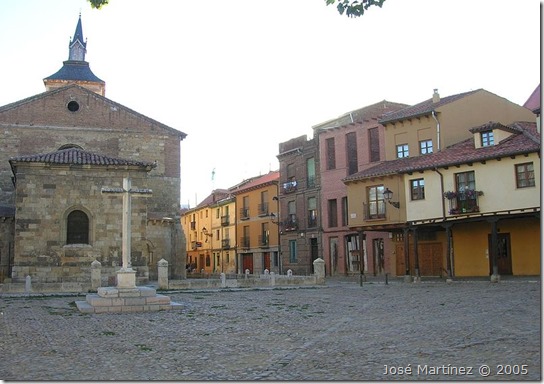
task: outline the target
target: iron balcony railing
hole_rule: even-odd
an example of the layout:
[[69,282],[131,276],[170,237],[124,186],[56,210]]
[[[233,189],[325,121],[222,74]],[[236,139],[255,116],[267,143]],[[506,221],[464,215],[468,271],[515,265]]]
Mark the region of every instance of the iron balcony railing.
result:
[[241,207],[239,213],[240,211],[240,220],[250,219],[249,218],[249,208],[245,207]]
[[292,216],[286,219],[282,222],[282,227],[284,231],[296,231],[298,228],[298,221],[295,215]]
[[258,239],[260,248],[261,247],[268,247],[269,245],[269,235],[265,234],[261,234],[263,235],[259,235]]
[[464,189],[457,191],[449,191],[444,193],[444,198],[449,199],[449,214],[452,215],[480,212],[478,197],[484,194],[482,191],[478,191],[471,189]]
[[287,194],[295,192],[297,189],[297,181],[290,181],[282,184],[282,192],[285,194]]
[[240,247],[243,248],[250,248],[250,237],[248,236],[244,236],[240,238]]
[[230,215],[223,215],[225,216],[221,216],[221,224],[222,226],[226,226],[230,225]]
[[265,202],[258,205],[258,215],[261,216],[267,216],[269,213],[269,204],[266,202]]

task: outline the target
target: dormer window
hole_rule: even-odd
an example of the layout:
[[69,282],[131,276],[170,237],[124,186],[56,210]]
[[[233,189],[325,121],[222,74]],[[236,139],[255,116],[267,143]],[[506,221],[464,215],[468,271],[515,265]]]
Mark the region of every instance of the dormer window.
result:
[[490,131],[484,131],[480,133],[481,141],[481,145],[482,147],[493,146],[494,144],[494,135],[492,130],[488,130]]

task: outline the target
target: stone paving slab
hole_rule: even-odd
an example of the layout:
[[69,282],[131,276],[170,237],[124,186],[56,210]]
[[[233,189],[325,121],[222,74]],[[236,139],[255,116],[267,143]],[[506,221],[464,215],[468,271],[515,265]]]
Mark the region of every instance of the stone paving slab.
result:
[[541,280],[512,280],[495,284],[485,281],[401,283],[366,283],[361,286],[355,282],[329,281],[325,287],[281,289],[252,289],[165,292],[171,299],[181,305],[180,310],[136,313],[80,313],[74,304],[84,296],[55,295],[47,296],[0,295],[0,379],[29,381],[46,380],[125,380],[197,381],[250,380],[342,381],[397,380],[541,380]]

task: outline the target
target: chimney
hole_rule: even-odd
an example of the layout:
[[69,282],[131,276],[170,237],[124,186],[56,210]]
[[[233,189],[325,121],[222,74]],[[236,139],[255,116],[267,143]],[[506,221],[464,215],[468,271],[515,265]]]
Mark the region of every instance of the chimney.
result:
[[438,89],[434,89],[433,95],[432,99],[433,103],[436,103],[440,101],[440,97],[438,91]]

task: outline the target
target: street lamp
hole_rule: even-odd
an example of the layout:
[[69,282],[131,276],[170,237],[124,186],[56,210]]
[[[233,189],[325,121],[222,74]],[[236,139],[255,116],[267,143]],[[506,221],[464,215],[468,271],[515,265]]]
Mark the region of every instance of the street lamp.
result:
[[387,188],[383,191],[383,197],[387,202],[393,206],[398,209],[400,208],[400,203],[398,202],[391,201],[393,194],[393,192]]

